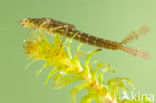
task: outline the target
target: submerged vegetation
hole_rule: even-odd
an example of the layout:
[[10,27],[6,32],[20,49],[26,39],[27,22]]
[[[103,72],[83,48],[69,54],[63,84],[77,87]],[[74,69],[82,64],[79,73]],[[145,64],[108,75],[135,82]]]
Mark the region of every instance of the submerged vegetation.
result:
[[[108,72],[116,73],[116,70],[109,65],[103,62],[90,63],[90,60],[93,55],[101,51],[101,49],[98,49],[94,50],[87,54],[83,53],[84,52],[79,49],[82,47],[82,44],[78,45],[76,49],[76,53],[72,54],[70,50],[70,46],[72,38],[68,39],[67,40],[63,42],[58,34],[55,34],[52,43],[47,39],[46,35],[42,32],[39,33],[35,32],[32,37],[31,39],[26,39],[23,47],[26,50],[25,54],[29,55],[29,56],[32,60],[32,62],[39,60],[41,60],[45,62],[45,64],[36,72],[36,76],[38,76],[43,70],[47,68],[51,68],[51,70],[48,75],[46,81],[45,79],[44,86],[48,83],[50,78],[53,78],[53,83],[52,88],[57,89],[63,88],[65,86],[73,82],[80,81],[70,92],[71,96],[72,103],[76,103],[76,96],[79,91],[85,89],[88,91],[88,94],[84,96],[81,100],[81,103],[91,103],[93,99],[98,103],[152,103],[152,102],[145,99],[143,101],[139,101],[138,99],[133,100],[132,98],[126,99],[128,98],[121,98],[124,96],[120,93],[122,92],[127,93],[132,91],[132,87],[134,90],[134,86],[130,79],[129,79],[125,77],[120,77],[110,78],[110,79],[106,81],[104,77],[104,74]],[[84,63],[83,64],[81,63],[79,58],[84,55],[88,55],[87,56]]]

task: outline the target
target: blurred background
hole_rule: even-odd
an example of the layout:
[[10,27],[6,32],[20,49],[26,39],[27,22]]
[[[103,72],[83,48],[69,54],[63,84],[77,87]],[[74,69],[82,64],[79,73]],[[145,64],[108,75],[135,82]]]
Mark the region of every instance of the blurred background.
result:
[[[74,84],[69,85],[63,89],[57,90],[51,89],[51,82],[46,86],[42,86],[48,74],[48,70],[44,71],[38,78],[35,78],[34,74],[36,70],[42,66],[43,62],[37,62],[31,65],[27,71],[23,69],[30,61],[25,54],[23,55],[24,50],[22,47],[24,38],[29,29],[22,29],[19,23],[20,20],[27,17],[32,17],[36,18],[43,17],[48,17],[76,25],[77,29],[105,39],[117,41],[121,41],[130,33],[143,25],[148,25],[151,27],[151,31],[146,36],[141,38],[137,41],[133,41],[132,43],[128,44],[128,46],[136,48],[142,48],[150,52],[151,56],[150,60],[144,60],[133,56],[121,51],[113,51],[104,49],[103,51],[93,56],[92,60],[96,59],[100,61],[103,61],[111,65],[118,70],[118,74],[106,73],[105,78],[107,79],[118,76],[123,77],[127,77],[131,79],[136,87],[135,92],[140,92],[148,95],[152,94],[156,94],[156,39],[156,0],[0,0],[0,82],[0,102],[3,103],[70,103],[70,97],[69,93]],[[88,52],[97,48],[86,44],[82,48],[82,50]],[[78,93],[78,103],[83,95],[85,95],[86,91],[81,91],[83,92]],[[74,53],[74,49],[75,51],[75,46],[80,43],[76,41],[72,41],[72,48]],[[83,60],[86,58],[82,58],[82,62]]]

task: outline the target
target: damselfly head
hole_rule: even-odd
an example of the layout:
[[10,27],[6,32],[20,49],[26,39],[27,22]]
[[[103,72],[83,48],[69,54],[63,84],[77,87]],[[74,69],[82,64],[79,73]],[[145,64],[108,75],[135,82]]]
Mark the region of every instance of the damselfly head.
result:
[[30,18],[24,18],[24,19],[20,21],[20,23],[23,28],[28,26],[30,23]]

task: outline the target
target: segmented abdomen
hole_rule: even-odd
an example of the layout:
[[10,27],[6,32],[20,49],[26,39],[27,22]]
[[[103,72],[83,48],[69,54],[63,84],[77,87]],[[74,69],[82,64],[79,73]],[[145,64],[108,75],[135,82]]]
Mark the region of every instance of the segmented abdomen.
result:
[[64,30],[58,29],[60,30],[56,30],[55,32],[62,35],[63,36],[65,36],[70,38],[74,37],[72,38],[81,42],[95,46],[102,48],[113,49],[111,50],[116,50],[120,49],[121,45],[120,47],[120,43],[108,40],[107,40],[93,36],[83,32],[81,32],[77,30],[73,30],[69,29],[68,32],[67,30],[65,34],[65,28]]

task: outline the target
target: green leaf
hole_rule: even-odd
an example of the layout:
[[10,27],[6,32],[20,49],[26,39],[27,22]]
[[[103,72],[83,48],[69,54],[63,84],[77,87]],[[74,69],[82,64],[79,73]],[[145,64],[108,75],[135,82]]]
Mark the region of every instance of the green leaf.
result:
[[82,43],[77,46],[75,56],[78,57],[84,55],[84,52],[79,50],[81,49],[80,48],[84,45]]
[[38,76],[44,69],[48,67],[47,63],[46,65],[45,63],[42,67],[41,69],[40,67],[40,69],[36,71],[35,76],[35,77],[39,77]]
[[85,70],[87,71],[91,71],[89,69],[89,65],[91,64],[89,64],[91,57],[91,56],[100,51],[101,51],[101,49],[97,49],[88,54],[86,59],[85,62]]
[[109,65],[105,63],[98,63],[96,66],[95,71],[97,72],[98,69],[102,69],[103,72],[108,72],[117,73],[116,70]]
[[126,77],[120,79],[123,79],[121,80],[128,82],[133,89],[135,88],[135,87],[132,81],[128,78],[124,78]]
[[52,87],[56,89],[58,89],[62,88],[72,82],[80,80],[78,77],[74,76],[66,76],[62,78],[55,82],[54,81],[54,85]]
[[[103,86],[104,85],[104,74],[105,72],[113,72],[113,73],[116,73],[116,70],[113,68],[111,66],[105,63],[99,63],[96,66],[95,70],[94,70],[94,74],[96,74],[97,79],[99,82],[100,85]],[[100,69],[100,70],[99,69]],[[98,70],[99,70],[99,71]]]
[[72,103],[76,103],[76,96],[79,91],[83,89],[87,89],[88,85],[88,83],[81,83],[83,84],[78,84],[76,87],[71,90],[71,95]]
[[44,85],[46,85],[51,77],[51,76],[57,72],[59,72],[59,69],[57,68],[52,68],[48,75],[48,76],[45,82],[44,81]]
[[38,36],[36,31],[34,32],[33,33],[32,38],[36,41],[41,41],[40,37]]
[[134,89],[134,86],[130,79],[126,78],[121,78],[118,77],[110,79],[107,83],[107,85],[113,88],[120,88],[127,91],[129,90],[127,86],[126,86],[124,81],[127,81]]
[[76,52],[78,52],[83,45],[83,43],[82,43],[78,45],[76,49]]
[[90,102],[94,99],[92,98],[95,98],[95,95],[89,94],[85,96],[81,99],[80,103],[92,103]]
[[99,63],[97,64],[95,69],[98,70],[98,69],[106,67],[108,65],[105,63]]
[[61,45],[63,46],[62,43],[60,36],[60,35],[57,34],[54,36],[54,40],[53,45],[57,47],[55,48],[59,48],[56,46]]
[[72,59],[71,50],[70,49],[70,45],[72,41],[72,39],[78,34],[76,33],[73,37],[69,39],[67,46],[67,50],[69,58],[70,59]]
[[102,86],[106,85],[104,83],[104,74],[103,76],[104,72],[99,72],[97,76],[97,79],[100,85]]
[[60,71],[60,72],[56,74],[53,78],[54,82],[58,81],[62,76],[66,75],[66,74],[64,71]]
[[27,70],[30,66],[32,64],[38,60],[34,59],[30,62],[30,63],[26,65],[24,69]]

